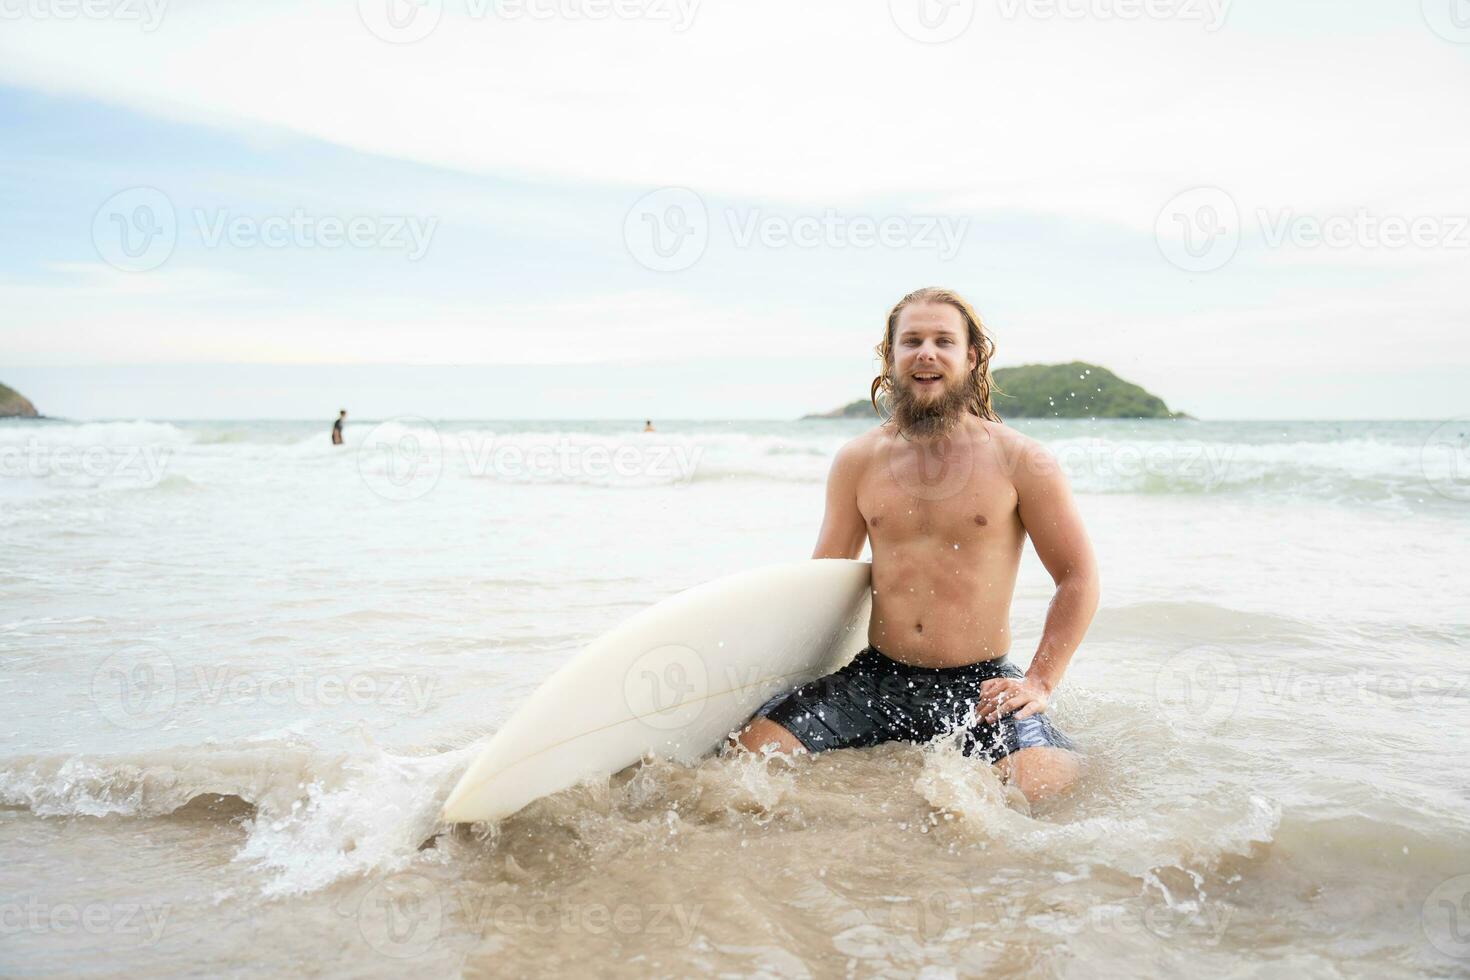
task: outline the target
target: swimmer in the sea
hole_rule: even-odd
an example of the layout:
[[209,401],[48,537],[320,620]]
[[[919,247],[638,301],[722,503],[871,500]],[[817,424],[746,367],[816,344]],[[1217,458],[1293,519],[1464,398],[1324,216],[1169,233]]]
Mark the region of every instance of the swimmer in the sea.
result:
[[344,409],[339,411],[339,415],[332,428],[331,439],[333,445],[344,445],[344,439],[343,429],[348,412]]

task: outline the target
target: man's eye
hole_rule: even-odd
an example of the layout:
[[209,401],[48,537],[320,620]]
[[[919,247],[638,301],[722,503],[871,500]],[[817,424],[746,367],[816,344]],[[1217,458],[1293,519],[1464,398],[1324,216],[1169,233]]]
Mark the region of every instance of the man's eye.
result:
[[945,345],[947,346],[952,344],[952,340],[949,338],[942,338],[938,341],[941,345]]

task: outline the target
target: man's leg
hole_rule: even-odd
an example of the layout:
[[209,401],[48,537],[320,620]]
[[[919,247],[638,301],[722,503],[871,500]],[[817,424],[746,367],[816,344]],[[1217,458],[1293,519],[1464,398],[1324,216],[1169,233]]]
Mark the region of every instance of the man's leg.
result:
[[741,730],[737,737],[732,737],[727,744],[727,748],[742,747],[753,752],[761,752],[767,749],[775,753],[792,754],[798,751],[807,751],[799,739],[783,726],[763,716],[756,716]]
[[1002,758],[993,768],[1002,779],[1020,790],[1030,803],[1034,803],[1057,796],[1069,790],[1076,780],[1080,767],[1076,753],[1065,749],[1049,747],[1034,747],[1021,749]]

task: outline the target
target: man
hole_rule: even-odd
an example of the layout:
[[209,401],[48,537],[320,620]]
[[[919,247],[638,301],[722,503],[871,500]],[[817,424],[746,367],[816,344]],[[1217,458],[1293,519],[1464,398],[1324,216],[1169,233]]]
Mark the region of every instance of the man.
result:
[[[793,752],[867,746],[895,740],[923,742],[963,725],[962,752],[990,758],[999,776],[1034,801],[1066,791],[1079,771],[1074,746],[1043,713],[1096,609],[1100,584],[1092,550],[1063,473],[1042,446],[1001,423],[990,406],[992,343],[971,306],[952,291],[930,288],[908,294],[891,310],[879,354],[885,366],[869,396],[885,395],[892,418],[841,447],[832,465],[826,490],[826,511],[813,558],[858,558],[866,541],[871,542],[873,602],[866,649],[843,669],[766,703],[735,740],[749,751]],[[1057,585],[1038,647],[1025,673],[1005,659],[1010,647],[1009,609],[1026,536]]]
[[343,434],[344,423],[347,416],[346,410],[339,410],[339,416],[335,421],[332,430],[331,439],[333,445],[343,445],[344,441]]

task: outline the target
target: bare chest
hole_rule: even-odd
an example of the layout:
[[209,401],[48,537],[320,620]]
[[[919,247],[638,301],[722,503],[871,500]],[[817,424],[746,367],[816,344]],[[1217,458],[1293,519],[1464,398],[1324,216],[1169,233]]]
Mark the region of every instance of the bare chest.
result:
[[874,545],[896,544],[935,538],[953,542],[993,540],[1010,544],[1020,532],[1016,490],[1007,472],[983,449],[942,447],[932,448],[904,444],[879,454],[859,485],[857,502]]

